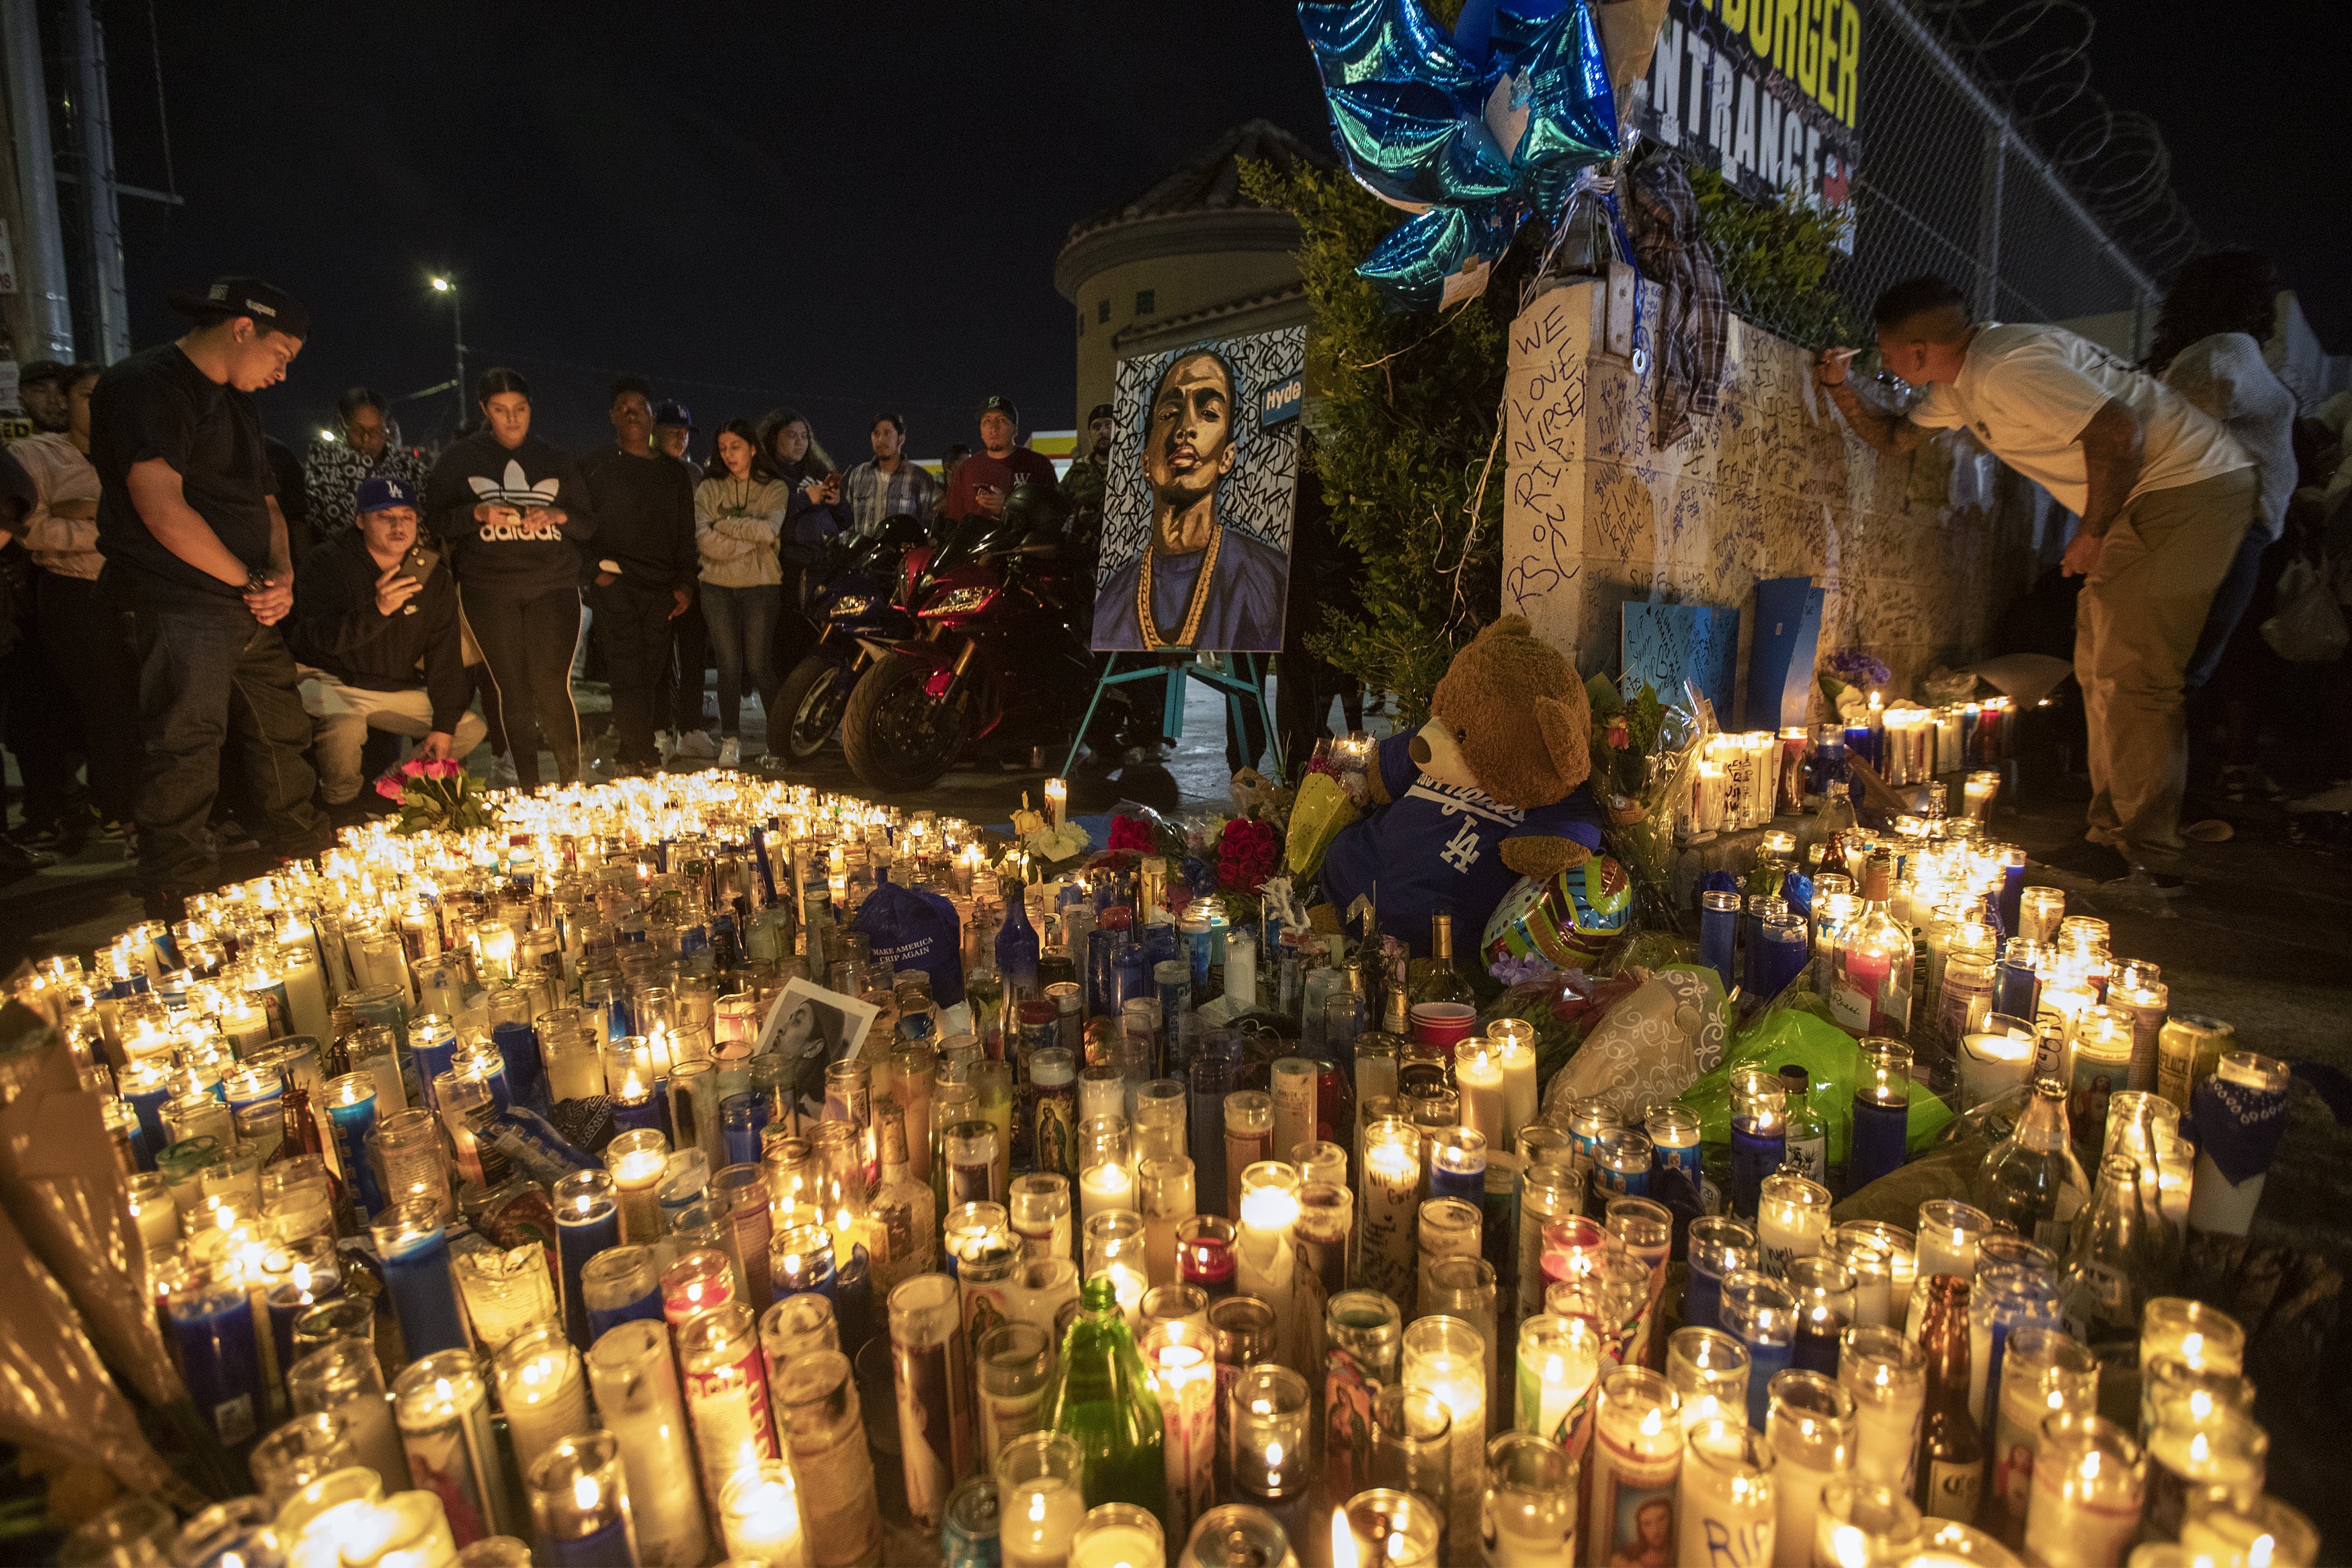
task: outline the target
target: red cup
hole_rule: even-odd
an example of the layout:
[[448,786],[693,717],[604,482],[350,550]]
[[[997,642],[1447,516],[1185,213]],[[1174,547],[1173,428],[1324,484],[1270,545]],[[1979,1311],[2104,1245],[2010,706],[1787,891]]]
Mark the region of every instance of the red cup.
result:
[[1441,1002],[1424,1002],[1412,1005],[1409,1017],[1413,1038],[1418,1043],[1441,1047],[1449,1061],[1454,1058],[1455,1045],[1475,1030],[1476,1012],[1467,1004]]

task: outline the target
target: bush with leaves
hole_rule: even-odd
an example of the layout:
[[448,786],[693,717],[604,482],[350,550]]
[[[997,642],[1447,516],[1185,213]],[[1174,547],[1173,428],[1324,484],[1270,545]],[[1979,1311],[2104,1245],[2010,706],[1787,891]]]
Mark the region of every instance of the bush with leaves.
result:
[[1698,204],[1702,232],[1717,258],[1729,307],[1745,320],[1805,347],[1856,342],[1853,320],[1826,282],[1852,222],[1848,209],[1814,207],[1793,187],[1767,202],[1742,194],[1717,171],[1694,163],[1686,171]]
[[1244,191],[1254,202],[1291,211],[1304,231],[1298,266],[1315,316],[1307,350],[1310,381],[1317,392],[1312,454],[1335,533],[1361,559],[1360,614],[1324,610],[1308,646],[1373,690],[1395,695],[1399,727],[1417,727],[1454,652],[1498,612],[1503,473],[1500,414],[1506,357],[1501,313],[1517,291],[1498,277],[1484,297],[1441,314],[1392,315],[1354,269],[1402,215],[1336,170],[1307,170],[1287,177],[1264,164],[1246,164],[1242,171]]

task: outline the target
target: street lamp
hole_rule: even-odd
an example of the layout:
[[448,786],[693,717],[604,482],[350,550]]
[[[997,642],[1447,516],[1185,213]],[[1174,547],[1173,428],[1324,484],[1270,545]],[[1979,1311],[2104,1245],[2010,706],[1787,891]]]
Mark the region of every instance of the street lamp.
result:
[[456,376],[455,390],[457,407],[457,424],[461,429],[466,422],[467,404],[467,387],[466,367],[466,346],[463,340],[461,302],[455,281],[446,276],[434,275],[429,280],[432,290],[448,298],[452,308]]

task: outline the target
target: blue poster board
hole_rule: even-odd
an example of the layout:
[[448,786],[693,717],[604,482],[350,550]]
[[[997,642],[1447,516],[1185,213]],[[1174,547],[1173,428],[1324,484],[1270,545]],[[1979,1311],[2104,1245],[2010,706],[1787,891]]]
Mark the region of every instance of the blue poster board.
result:
[[1808,722],[1818,653],[1824,592],[1809,576],[1759,580],[1756,591],[1757,615],[1750,654],[1744,721],[1748,729],[1778,729]]
[[1627,601],[1622,607],[1621,689],[1633,690],[1646,681],[1668,705],[1684,703],[1684,681],[1691,681],[1712,704],[1719,723],[1727,722],[1735,692],[1739,612],[1736,609]]

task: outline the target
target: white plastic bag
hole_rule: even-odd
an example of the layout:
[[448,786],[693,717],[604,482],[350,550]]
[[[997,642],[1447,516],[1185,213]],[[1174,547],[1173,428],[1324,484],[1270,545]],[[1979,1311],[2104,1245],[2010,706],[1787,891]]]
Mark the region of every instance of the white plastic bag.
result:
[[2263,637],[2280,657],[2290,662],[2328,663],[2342,655],[2351,639],[2343,612],[2320,570],[2298,554],[2285,565],[2277,586],[2274,612],[2260,628]]

